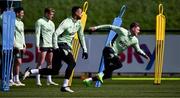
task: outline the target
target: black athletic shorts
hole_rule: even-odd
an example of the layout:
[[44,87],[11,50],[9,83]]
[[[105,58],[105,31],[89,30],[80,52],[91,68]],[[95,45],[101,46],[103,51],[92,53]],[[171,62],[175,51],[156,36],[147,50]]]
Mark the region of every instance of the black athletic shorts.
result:
[[23,58],[23,50],[22,50],[15,48],[14,47],[13,54],[15,58]]
[[40,51],[43,52],[53,52],[53,48],[51,47],[40,47]]

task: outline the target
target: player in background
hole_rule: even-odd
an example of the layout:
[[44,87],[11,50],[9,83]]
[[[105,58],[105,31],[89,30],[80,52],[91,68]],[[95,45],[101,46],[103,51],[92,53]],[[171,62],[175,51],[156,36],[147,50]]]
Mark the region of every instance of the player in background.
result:
[[103,50],[104,63],[105,67],[103,68],[105,68],[103,72],[97,74],[97,76],[88,78],[83,80],[83,82],[87,85],[85,86],[90,86],[93,80],[94,81],[100,80],[100,81],[102,84],[104,79],[108,79],[112,77],[112,75],[113,71],[122,67],[123,66],[119,57],[120,52],[121,53],[129,47],[131,47],[130,46],[134,48],[136,52],[144,57],[149,61],[151,59],[140,49],[139,42],[137,36],[138,36],[140,32],[140,28],[139,23],[135,22],[134,22],[130,25],[130,29],[128,30],[122,27],[111,25],[103,25],[92,27],[89,28],[91,29],[89,30],[94,31],[98,29],[110,29],[115,31],[116,33],[115,37],[112,40]]
[[[53,47],[52,40],[53,34],[55,31],[55,26],[52,20],[54,16],[55,12],[56,11],[52,8],[45,8],[44,13],[44,17],[40,18],[36,21],[35,27],[36,41],[36,47],[38,55],[37,64],[37,68],[40,69],[42,68],[40,67],[44,64],[45,60],[47,64],[47,68],[52,68],[52,63],[53,51]],[[58,84],[52,81],[51,75],[47,75],[47,85],[58,85]],[[40,80],[40,74],[37,74],[36,77],[36,85],[41,86],[42,86],[42,84]]]
[[25,86],[25,84],[21,83],[21,82],[19,78],[20,66],[22,63],[23,53],[25,53],[26,49],[25,39],[24,32],[24,22],[23,24],[22,20],[24,16],[24,9],[21,7],[17,8],[14,9],[16,15],[15,26],[14,41],[14,52],[13,50],[14,54],[13,52],[14,58],[13,74],[13,77],[14,75],[13,80],[17,87],[18,86]]

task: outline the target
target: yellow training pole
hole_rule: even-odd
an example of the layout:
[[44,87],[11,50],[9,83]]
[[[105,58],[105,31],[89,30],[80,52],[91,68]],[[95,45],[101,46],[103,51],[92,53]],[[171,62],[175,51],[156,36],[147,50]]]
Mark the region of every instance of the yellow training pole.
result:
[[156,47],[155,51],[156,49],[155,60],[155,73],[154,84],[160,84],[161,82],[162,71],[163,65],[164,49],[165,32],[165,27],[166,19],[164,15],[163,14],[163,5],[161,4],[159,4],[159,13],[156,17]]
[[[76,33],[72,43],[72,50],[75,61],[77,61],[79,51],[80,45],[78,37],[78,34]],[[88,7],[88,2],[86,1],[83,6],[83,9],[81,21],[83,29],[83,32],[86,24],[87,16],[86,12]],[[71,86],[72,82],[72,80],[74,73],[74,68],[70,78],[68,85],[69,86]]]

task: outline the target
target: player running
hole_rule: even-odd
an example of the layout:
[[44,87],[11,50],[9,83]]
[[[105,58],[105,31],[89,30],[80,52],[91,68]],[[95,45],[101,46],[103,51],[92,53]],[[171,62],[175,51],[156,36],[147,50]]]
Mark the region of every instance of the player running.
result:
[[103,50],[103,53],[105,68],[103,72],[97,74],[97,76],[88,78],[82,81],[87,85],[85,86],[90,86],[93,80],[94,81],[100,80],[101,83],[103,83],[103,79],[107,79],[112,77],[112,75],[113,71],[122,67],[123,66],[119,57],[120,52],[121,53],[129,47],[132,46],[138,54],[142,55],[144,57],[149,61],[150,60],[148,56],[141,50],[139,46],[139,42],[137,36],[139,35],[140,31],[140,27],[138,23],[137,22],[133,22],[130,26],[130,30],[125,30],[127,29],[118,26],[110,25],[103,25],[92,27],[89,28],[91,29],[89,30],[94,31],[98,29],[111,29],[115,31],[116,33],[115,37],[112,40],[109,44],[110,45],[106,46]]

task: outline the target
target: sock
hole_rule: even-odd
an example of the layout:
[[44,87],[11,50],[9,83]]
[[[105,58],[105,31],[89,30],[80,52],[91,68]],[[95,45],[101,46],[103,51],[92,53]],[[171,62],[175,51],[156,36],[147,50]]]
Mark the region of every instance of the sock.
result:
[[15,83],[16,82],[21,81],[19,79],[19,75],[15,75],[14,78]]
[[13,75],[12,81],[15,82],[16,81],[16,77],[14,76]]
[[88,78],[85,80],[92,81],[92,78]]
[[11,73],[10,79],[13,80],[13,73]]
[[19,79],[19,75],[15,75],[16,79],[16,81],[21,81]]
[[38,74],[39,73],[39,69],[32,69],[31,68],[30,73],[34,74]]
[[37,74],[36,77],[36,83],[41,83],[40,78],[40,74]]
[[64,79],[64,82],[63,87],[67,87],[69,82],[69,79]]
[[47,75],[47,82],[52,82],[52,80],[51,75]]

